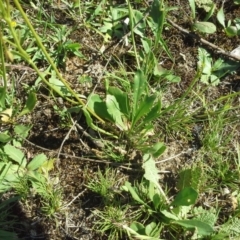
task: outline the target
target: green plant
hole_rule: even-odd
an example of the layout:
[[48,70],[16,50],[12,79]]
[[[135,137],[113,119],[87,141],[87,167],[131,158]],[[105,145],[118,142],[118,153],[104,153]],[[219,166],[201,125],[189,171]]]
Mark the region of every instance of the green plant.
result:
[[[204,33],[211,34],[216,32],[216,26],[211,22],[206,21],[212,16],[216,7],[216,4],[211,1],[207,1],[207,2],[202,0],[196,1],[198,0],[188,0],[189,2],[192,14],[192,18],[194,22],[192,25],[192,28],[197,31]],[[204,21],[196,21],[196,4],[200,7],[204,8],[204,9],[207,13],[206,17],[205,17]]]
[[23,152],[19,149],[9,144],[7,144],[2,147],[1,152],[1,158],[0,165],[1,169],[0,182],[0,191],[5,192],[13,187],[15,190],[23,199],[27,198],[30,192],[30,188],[33,187],[34,191],[39,194],[43,201],[43,212],[49,216],[53,215],[57,211],[58,211],[61,205],[61,191],[57,190],[53,185],[50,180],[48,173],[53,167],[52,163],[53,159],[48,161],[46,156],[44,154],[40,154],[36,156],[28,163],[26,158]]
[[[14,53],[18,55],[23,59],[29,64],[31,65],[38,75],[43,82],[52,90],[67,100],[72,103],[79,104],[82,106],[82,109],[89,118],[91,118],[91,114],[95,115],[96,118],[102,122],[104,121],[101,119],[87,107],[84,102],[78,94],[72,89],[67,81],[63,77],[60,73],[50,55],[41,41],[41,39],[34,29],[27,16],[24,12],[21,6],[17,0],[13,2],[19,11],[31,33],[43,55],[44,55],[52,69],[52,73],[56,75],[59,80],[57,82],[51,83],[46,79],[46,75],[49,74],[49,68],[46,73],[42,73],[33,60],[22,46],[19,40],[15,29],[12,23],[13,23],[10,11],[11,6],[8,0],[6,3],[0,2],[0,10],[4,20],[11,35],[13,39],[13,42],[7,39],[3,39],[3,30],[1,29],[2,32],[0,36],[3,46],[6,46],[5,41],[14,49]],[[96,128],[91,119],[87,122],[92,125],[93,128]],[[11,54],[10,47],[7,46],[5,50],[9,52],[9,56]],[[74,51],[76,50],[75,45],[68,48]],[[76,99],[72,100],[69,96],[69,92],[72,95],[70,96]],[[58,86],[60,83],[61,87]],[[101,131],[101,129],[98,130]]]
[[154,130],[153,121],[160,115],[161,105],[160,101],[157,95],[148,93],[147,82],[145,76],[140,70],[136,72],[134,78],[134,82],[132,87],[132,91],[129,95],[117,87],[113,87],[107,86],[106,98],[104,102],[99,95],[95,94],[91,94],[88,99],[88,107],[102,118],[107,120],[114,124],[122,133],[126,138],[128,142],[129,147],[135,146],[139,149],[145,152],[155,152],[155,155],[160,155],[164,149],[163,144],[157,143],[152,147],[145,144],[146,141]]
[[240,19],[238,18],[234,19],[233,21],[234,25],[232,25],[232,20],[230,20],[227,22],[227,26],[225,23],[225,17],[223,8],[224,2],[223,3],[220,9],[217,14],[217,19],[224,29],[225,32],[227,36],[231,37],[240,35]]
[[116,180],[116,175],[117,175],[116,171],[113,170],[109,168],[107,168],[103,174],[99,168],[95,179],[88,179],[87,188],[94,192],[98,194],[102,197],[104,204],[107,205],[107,203],[111,203],[114,199],[115,195],[114,190],[117,183]]
[[[127,181],[123,189],[129,192],[136,203],[143,206],[142,211],[149,214],[144,213],[145,218],[143,222],[147,220],[151,222],[152,228],[139,223],[140,224],[135,223],[130,227],[135,233],[128,231],[128,233],[131,233],[136,236],[136,231],[139,235],[141,233],[150,238],[145,239],[157,239],[159,236],[161,231],[167,226],[173,229],[171,231],[179,231],[179,227],[186,231],[191,231],[192,233],[202,237],[211,235],[214,231],[213,226],[215,223],[217,218],[213,218],[214,215],[208,214],[208,219],[212,218],[212,222],[210,223],[203,219],[191,217],[192,206],[195,204],[199,193],[191,187],[185,186],[180,190],[171,203],[169,201],[158,182],[159,180],[158,172],[154,162],[154,159],[149,156],[144,156],[145,161],[143,166],[145,170],[144,178],[147,180],[147,188],[142,188],[142,183],[133,187]],[[207,211],[202,210],[202,214],[206,216]],[[159,226],[156,222],[160,222]],[[149,228],[153,230],[149,232]]]
[[93,212],[99,219],[94,224],[95,229],[103,235],[108,232],[108,239],[112,240],[117,239],[121,239],[124,235],[124,231],[123,226],[128,223],[128,219],[126,213],[128,209],[127,208],[127,207],[116,206],[108,205],[102,211],[96,210]]
[[235,62],[229,61],[224,61],[224,60],[220,58],[218,59],[213,63],[212,59],[210,55],[205,49],[199,47],[198,52],[198,60],[199,58],[198,64],[198,68],[201,73],[200,81],[208,85],[210,84],[211,85],[215,86],[219,84],[220,83],[220,79],[228,74],[232,73],[238,69],[239,64]]

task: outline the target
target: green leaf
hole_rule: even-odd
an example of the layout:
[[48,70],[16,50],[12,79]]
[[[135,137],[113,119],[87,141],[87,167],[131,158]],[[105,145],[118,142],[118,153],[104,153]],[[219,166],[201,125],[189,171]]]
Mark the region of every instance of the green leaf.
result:
[[228,27],[224,29],[228,37],[232,37],[238,35],[238,31],[239,31],[237,27],[235,26],[228,26]]
[[109,87],[108,89],[108,93],[114,96],[116,99],[119,105],[120,110],[125,116],[129,116],[130,114],[129,110],[130,112],[129,100],[127,94],[120,90],[119,88],[115,87]]
[[12,138],[12,137],[7,134],[3,133],[0,133],[0,142],[5,143],[9,142]]
[[151,9],[149,14],[150,16],[153,20],[156,25],[160,24],[159,23],[161,11],[160,10],[161,4],[160,6],[160,1],[158,0],[154,0],[152,3]]
[[193,28],[198,31],[201,32],[209,34],[211,34],[216,32],[216,27],[213,23],[209,22],[197,22],[193,24]]
[[166,210],[162,210],[161,213],[166,217],[171,220],[179,220],[179,218],[177,216]]
[[16,148],[11,145],[8,144],[3,147],[4,151],[10,158],[16,162],[21,166],[25,167],[27,162],[26,158],[25,158],[24,154],[21,150]]
[[173,83],[179,83],[181,81],[181,77],[171,74],[169,74],[165,76],[165,79]]
[[[143,13],[137,10],[134,10],[133,12],[134,16],[133,14],[134,25],[136,26],[134,29],[134,33],[138,34],[139,36],[144,37],[145,35],[144,33],[146,28],[146,24],[145,21],[141,20],[143,19]],[[139,25],[136,25],[137,24]]]
[[19,115],[20,116],[24,115],[30,112],[34,109],[35,106],[37,101],[36,94],[34,92],[30,92],[28,96],[28,98],[25,105],[23,109]]
[[225,23],[225,17],[223,9],[223,4],[217,14],[217,19],[219,22],[223,27],[224,28],[226,28]]
[[31,161],[27,166],[27,169],[31,171],[37,170],[40,167],[47,161],[47,159],[46,155],[42,153],[43,154],[40,154],[34,157]]
[[113,137],[116,138],[118,137],[116,136],[115,136],[112,134],[98,127],[94,124],[91,116],[88,111],[87,111],[85,107],[83,107],[82,110],[85,116],[87,124],[88,124],[88,126],[92,128],[92,129],[100,132]]
[[140,102],[139,106],[136,110],[135,115],[133,117],[132,126],[134,126],[137,121],[142,117],[148,113],[149,113],[151,109],[156,98],[157,97],[153,95],[151,96],[145,96],[145,98]]
[[72,95],[67,88],[61,81],[57,79],[56,73],[55,71],[51,71],[51,77],[49,78],[49,82],[51,86],[55,91],[59,92],[64,96],[66,96],[70,97]]
[[145,77],[142,71],[140,70],[138,70],[135,74],[134,80],[133,93],[133,104],[132,115],[134,119],[137,108],[138,110],[139,99],[140,101],[141,96],[145,93],[146,81]]
[[29,126],[18,124],[20,125],[16,125],[14,128],[14,132],[18,135],[23,138],[26,138],[27,137],[29,132],[32,127],[33,126]]
[[146,207],[146,204],[139,196],[135,190],[132,186],[130,182],[126,181],[125,183],[125,187],[127,188],[134,200],[141,204],[145,205]]
[[88,105],[89,109],[90,109],[96,113],[99,117],[110,121],[114,123],[115,122],[111,115],[109,113],[107,109],[106,103],[102,100],[98,94],[90,94],[89,98],[88,99]]
[[214,13],[216,6],[216,4],[215,3],[211,3],[210,8],[210,9],[207,14],[205,18],[204,17],[204,21],[208,21],[209,19]]
[[113,121],[117,127],[118,127],[122,130],[127,130],[127,128],[124,124],[122,120],[122,113],[120,112],[120,108],[116,99],[115,96],[111,95],[108,94],[106,98],[106,103],[107,111],[113,120]]
[[158,193],[154,194],[154,195],[152,199],[154,206],[155,209],[158,209],[159,205],[160,207],[161,199]]
[[130,226],[130,228],[134,230],[136,232],[140,234],[145,234],[145,229],[144,225],[138,222],[133,222]]
[[145,232],[147,236],[152,236],[153,233],[157,226],[158,225],[154,222],[152,222],[145,227]]
[[174,223],[184,227],[187,229],[192,230],[197,230],[197,234],[201,235],[202,236],[207,236],[213,233],[214,231],[214,230],[209,224],[202,222],[198,220],[177,220],[179,221],[175,221]]
[[192,170],[190,169],[185,169],[179,173],[179,179],[177,184],[177,188],[181,190],[185,188],[185,187],[189,187],[191,186],[192,176]]
[[176,196],[174,200],[171,205],[178,206],[189,206],[194,204],[197,199],[198,195],[198,194],[194,189],[190,187],[185,187],[187,188],[182,189]]
[[195,13],[196,15],[195,5],[195,1],[193,0],[188,0],[189,2],[189,3],[191,10],[192,14],[192,18],[195,19],[196,17]]
[[139,126],[145,125],[154,120],[160,116],[161,104],[161,102],[159,101],[153,106],[155,107],[152,107],[150,112],[143,118],[142,122]]
[[159,171],[156,166],[155,161],[150,154],[145,154],[143,157],[143,164],[142,166],[145,171],[144,178],[148,180],[158,186],[159,184],[159,180],[160,178],[158,173]]
[[0,87],[0,106],[3,108],[5,108],[6,92],[6,89],[4,87]]
[[139,40],[141,40],[143,48],[146,54],[148,54],[151,50],[152,43],[150,39],[146,38],[142,38]]
[[166,146],[163,144],[165,143],[159,142],[153,145],[153,146],[148,149],[148,153],[153,154],[151,155],[155,158],[158,158],[159,156],[163,154],[163,153],[166,149]]

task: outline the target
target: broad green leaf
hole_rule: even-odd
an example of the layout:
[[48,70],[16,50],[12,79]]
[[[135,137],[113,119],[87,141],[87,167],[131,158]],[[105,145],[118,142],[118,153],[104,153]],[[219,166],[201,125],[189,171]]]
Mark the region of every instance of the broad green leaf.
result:
[[138,109],[139,101],[143,94],[145,93],[146,81],[145,77],[142,71],[140,70],[138,70],[135,74],[134,78],[133,93],[133,110],[132,108],[133,119],[135,116],[136,110]]
[[189,3],[191,10],[192,14],[192,18],[195,19],[196,17],[195,13],[196,15],[195,2],[194,0],[188,0],[189,2]]
[[20,165],[20,166],[25,167],[27,162],[26,158],[25,158],[24,154],[21,150],[16,148],[11,145],[8,144],[3,147],[4,151],[9,157]]
[[132,224],[131,222],[130,228],[137,232],[137,233],[141,234],[145,234],[145,226],[142,224],[138,222],[133,222]]
[[232,37],[238,35],[238,31],[239,31],[237,27],[235,26],[230,26],[224,29],[228,37]]
[[176,196],[174,200],[171,205],[178,206],[188,206],[192,205],[196,202],[198,195],[198,193],[191,187],[186,187],[180,191]]
[[0,133],[0,142],[5,143],[9,142],[12,138],[12,137],[7,134],[3,133]]
[[160,178],[158,173],[159,171],[156,166],[155,161],[150,154],[145,154],[143,157],[143,164],[142,166],[145,171],[144,178],[155,184],[157,187],[159,184],[159,180]]
[[46,155],[42,153],[43,154],[40,154],[34,157],[28,165],[27,164],[27,169],[31,171],[33,171],[37,169],[44,164],[45,161],[46,163],[47,159]]
[[25,105],[23,109],[19,115],[20,116],[30,113],[34,108],[36,104],[37,100],[36,95],[34,92],[30,92],[28,96],[28,98]]
[[212,86],[216,86],[220,83],[220,79],[218,78],[219,77],[213,74],[210,76],[210,83]]
[[129,117],[130,113],[129,110],[130,112],[129,100],[127,94],[123,92],[123,91],[116,87],[109,87],[108,89],[108,93],[114,96],[116,99],[119,105],[120,110],[125,116]]
[[160,2],[159,0],[155,0],[152,2],[151,11],[150,9],[150,14],[149,14],[150,16],[153,20],[156,25],[158,25],[160,17],[161,12],[160,11],[160,6],[161,8]]
[[72,95],[63,83],[63,81],[62,83],[59,79],[58,81],[55,71],[51,71],[51,76],[49,80],[49,82],[52,88],[58,92],[62,92],[60,93],[64,96],[70,96]]
[[182,226],[187,229],[192,230],[197,230],[197,234],[201,235],[202,236],[206,236],[211,235],[214,231],[214,230],[209,224],[202,222],[198,220],[179,220],[172,223],[174,223]]
[[142,38],[139,40],[141,40],[143,48],[146,54],[148,54],[151,50],[152,43],[150,39],[146,38]]
[[14,132],[18,135],[23,138],[26,138],[27,137],[29,132],[32,127],[33,126],[22,125],[18,124],[20,125],[16,125],[14,128]]
[[115,138],[116,138],[118,137],[98,127],[94,124],[91,116],[88,111],[87,111],[85,107],[83,107],[82,110],[85,116],[87,124],[89,124],[87,125],[93,129],[93,130],[98,131],[107,135],[111,136]]
[[159,205],[160,207],[161,200],[160,196],[157,192],[156,195],[155,193],[152,199],[154,206],[155,209],[158,209]]
[[223,9],[223,4],[217,14],[217,19],[219,22],[223,27],[224,28],[226,28],[225,23],[225,17]]
[[93,111],[101,118],[108,120],[114,123],[115,122],[111,115],[108,112],[106,104],[100,97],[98,94],[91,94],[88,99],[88,107]]
[[145,21],[141,21],[143,18],[143,13],[137,10],[135,10],[133,11],[134,15],[133,16],[134,24],[136,27],[134,29],[134,33],[138,34],[139,36],[144,37],[145,35],[144,33],[146,28],[146,24]]
[[126,181],[125,183],[125,187],[127,187],[127,188],[134,200],[141,204],[145,205],[146,207],[146,204],[139,196],[135,190],[132,186],[130,182]]
[[163,153],[166,149],[166,145],[165,147],[164,143],[159,142],[153,145],[153,146],[149,148],[148,153],[153,154],[151,155],[155,158],[158,158],[159,156],[163,154]]
[[133,117],[132,126],[133,127],[139,119],[145,115],[150,112],[151,109],[156,98],[157,97],[153,95],[151,96],[145,96],[139,104],[139,107],[136,109],[135,114]]
[[192,175],[192,170],[190,169],[185,169],[179,173],[179,179],[177,184],[177,188],[181,190],[187,187],[193,186],[191,185]]
[[179,218],[177,216],[166,210],[162,210],[161,213],[166,217],[169,219],[174,220],[179,220]]
[[154,222],[152,222],[145,227],[145,232],[147,236],[152,236],[155,230],[156,230],[157,224]]
[[197,22],[193,24],[193,28],[198,31],[201,32],[211,34],[216,32],[216,27],[213,23],[209,22]]
[[106,97],[106,103],[107,111],[113,120],[113,121],[117,127],[118,127],[122,130],[127,130],[127,129],[122,120],[122,113],[120,112],[120,108],[116,99],[113,95],[109,95],[109,93]]
[[181,77],[171,74],[167,74],[169,75],[166,75],[165,79],[173,83],[179,83],[181,81]]
[[15,164],[11,164],[11,165],[8,170],[8,171],[5,176],[4,179],[9,185],[13,184],[17,182],[19,182],[19,178],[23,176],[25,173],[25,169],[20,167],[18,166],[20,165]]
[[220,68],[221,70],[222,64],[223,66],[224,60],[220,58],[218,59],[214,62],[214,63],[212,67],[212,71],[218,71]]

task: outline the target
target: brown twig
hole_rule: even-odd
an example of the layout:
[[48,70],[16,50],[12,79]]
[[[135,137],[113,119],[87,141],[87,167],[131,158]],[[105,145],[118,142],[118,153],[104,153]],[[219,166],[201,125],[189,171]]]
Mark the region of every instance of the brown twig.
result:
[[72,159],[77,159],[83,161],[97,163],[107,164],[107,165],[119,167],[126,170],[135,171],[139,172],[141,169],[136,167],[140,167],[142,165],[139,163],[121,163],[113,162],[103,159],[98,159],[82,157],[68,154],[62,153],[58,151],[45,148],[40,146],[33,143],[27,139],[24,139],[26,142],[37,148],[54,154],[55,155],[57,155],[65,157]]
[[196,39],[203,44],[208,46],[217,51],[218,54],[221,54],[227,57],[235,60],[240,61],[240,57],[237,56],[227,52],[221,48],[214,44],[213,44],[206,40],[200,37],[196,34],[189,31],[183,28],[169,19],[167,19],[167,22],[182,32]]

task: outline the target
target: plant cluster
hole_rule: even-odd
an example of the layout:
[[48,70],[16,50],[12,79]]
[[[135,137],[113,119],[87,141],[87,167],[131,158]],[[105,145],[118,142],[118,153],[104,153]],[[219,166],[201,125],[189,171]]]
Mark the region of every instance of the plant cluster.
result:
[[[56,97],[60,97],[67,107],[54,106],[55,111],[62,120],[68,122],[61,127],[68,127],[72,124],[71,114],[81,113],[85,118],[86,123],[102,141],[101,148],[109,160],[123,164],[133,162],[133,166],[138,166],[139,177],[118,182],[118,172],[107,167],[103,174],[99,167],[94,178],[87,178],[86,187],[100,196],[101,200],[100,207],[92,212],[97,219],[94,224],[94,229],[102,234],[108,234],[109,239],[127,238],[132,239],[221,239],[240,236],[239,227],[239,207],[240,195],[238,187],[240,174],[240,150],[238,142],[234,146],[232,141],[239,122],[239,107],[234,102],[239,93],[230,93],[226,96],[209,99],[206,92],[221,84],[222,78],[238,70],[239,64],[234,61],[221,58],[216,59],[204,47],[198,48],[198,59],[195,76],[181,95],[169,100],[166,96],[172,86],[179,86],[181,79],[174,71],[163,67],[162,56],[174,62],[175,58],[169,48],[163,33],[171,27],[168,22],[169,13],[180,7],[170,7],[167,0],[154,0],[146,7],[138,1],[129,1],[119,6],[103,0],[98,4],[94,1],[83,3],[79,1],[72,3],[64,1],[67,14],[77,22],[76,13],[82,18],[82,26],[96,32],[104,41],[99,53],[105,57],[105,47],[111,39],[117,39],[117,44],[122,43],[131,49],[126,53],[133,63],[128,69],[125,65],[122,76],[117,72],[106,72],[102,91],[96,91],[97,85],[88,96],[83,96],[64,77],[60,70],[64,65],[68,56],[74,55],[82,59],[87,59],[81,51],[82,45],[70,39],[75,29],[51,21],[43,25],[47,32],[38,32],[35,21],[31,22],[18,0],[0,2],[0,75],[1,79],[0,94],[0,195],[12,190],[18,197],[0,201],[1,216],[0,221],[0,239],[17,238],[16,234],[5,228],[3,224],[14,224],[7,220],[11,204],[15,201],[27,201],[28,197],[40,199],[41,212],[49,217],[54,217],[56,213],[61,211],[63,205],[62,193],[49,172],[54,169],[55,158],[49,158],[43,153],[30,157],[25,149],[24,141],[28,138],[32,125],[22,120],[34,112],[38,94],[42,85],[47,89],[50,97],[55,101]],[[190,167],[182,167],[178,174],[178,179],[173,189],[163,184],[159,172],[160,158],[166,150],[164,142],[169,136],[181,139],[185,144],[198,139],[201,144],[196,160]],[[239,35],[239,18],[226,21],[224,13],[224,2],[220,6],[213,1],[189,0],[191,28],[203,37],[216,33],[218,27],[214,18],[218,21],[227,37],[235,37]],[[19,97],[14,80],[8,78],[8,62],[13,63],[26,62],[38,76],[33,86],[25,84],[26,96]],[[204,203],[206,194],[217,198],[220,191],[231,200],[231,215],[222,218],[222,206],[217,203]],[[77,76],[80,83],[93,82],[91,76]],[[205,16],[198,16],[198,9],[203,9]],[[42,11],[38,11],[39,16],[49,17]],[[38,6],[31,2],[33,9],[38,10]],[[47,66],[44,71],[40,68],[41,64]],[[132,152],[136,155],[137,161],[131,156]],[[21,23],[17,22],[16,18],[22,18]],[[12,15],[12,9],[17,16]],[[41,18],[37,23],[43,23]],[[234,1],[236,5],[240,2]]]

